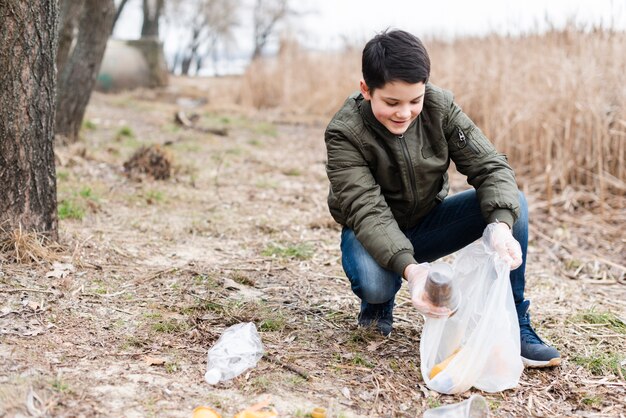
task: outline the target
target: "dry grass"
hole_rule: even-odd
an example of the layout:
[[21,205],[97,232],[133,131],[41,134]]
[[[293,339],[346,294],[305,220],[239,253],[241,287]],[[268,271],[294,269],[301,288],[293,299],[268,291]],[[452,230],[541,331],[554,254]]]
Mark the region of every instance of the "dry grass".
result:
[[[454,92],[457,101],[502,152],[506,153],[517,172],[523,189],[531,188],[545,195],[549,203],[571,189],[588,191],[592,197],[582,204],[603,214],[608,220],[612,209],[624,209],[626,193],[626,84],[622,81],[626,68],[626,33],[602,31],[587,32],[571,27],[542,34],[517,37],[490,36],[483,38],[460,39],[450,43],[434,40],[426,41],[431,57],[433,82]],[[285,42],[277,59],[256,62],[249,68],[237,93],[243,103],[262,109],[273,108],[285,113],[316,114],[328,119],[351,91],[356,90],[360,76],[360,47],[331,54],[307,53],[293,43]]]
[[17,229],[11,230],[7,230],[0,224],[0,264],[7,263],[15,263],[22,264],[35,263],[40,264],[57,260],[61,246],[50,241],[46,236],[30,231],[23,230],[21,224]]

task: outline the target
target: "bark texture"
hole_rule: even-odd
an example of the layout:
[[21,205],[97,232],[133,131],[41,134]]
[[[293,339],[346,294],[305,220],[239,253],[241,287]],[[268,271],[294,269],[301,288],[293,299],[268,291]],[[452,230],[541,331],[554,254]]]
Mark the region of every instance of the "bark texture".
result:
[[78,34],[75,47],[59,78],[56,121],[56,132],[66,138],[70,142],[76,141],[90,96],[96,81],[111,29],[112,22],[115,12],[115,5],[113,0],[85,0],[82,13],[79,21]]
[[23,229],[47,234],[52,239],[57,240],[56,179],[53,145],[54,137],[57,31],[58,5],[56,1],[42,0],[1,0],[0,5],[0,85],[0,224],[4,230],[17,229],[20,225]]
[[69,56],[72,44],[78,24],[78,20],[82,11],[84,0],[60,0],[60,19],[57,56],[57,73],[62,73],[65,64]]

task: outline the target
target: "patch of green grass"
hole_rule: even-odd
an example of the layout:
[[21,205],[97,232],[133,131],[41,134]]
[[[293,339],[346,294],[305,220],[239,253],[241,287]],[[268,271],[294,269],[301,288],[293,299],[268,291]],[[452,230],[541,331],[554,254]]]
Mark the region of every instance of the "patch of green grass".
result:
[[85,209],[78,203],[73,200],[68,200],[64,199],[59,202],[57,210],[59,219],[62,220],[67,219],[71,219],[82,220],[85,215]]
[[57,392],[62,393],[66,393],[70,392],[70,389],[69,384],[63,381],[58,377],[52,382],[52,389]]
[[287,384],[293,387],[300,387],[307,384],[307,380],[302,377],[298,375],[291,375],[287,380]]
[[252,379],[251,380],[251,386],[258,392],[267,392],[270,387],[271,383],[271,380],[266,376],[258,376]]
[[161,313],[157,312],[149,312],[151,313],[147,313],[143,314],[144,317],[148,319],[160,319],[163,317]]
[[134,336],[130,336],[125,339],[125,340],[123,344],[121,345],[121,349],[123,350],[131,348],[142,348],[148,344],[149,342],[141,338]]
[[219,314],[223,313],[226,308],[220,303],[215,302],[210,300],[199,299],[196,304],[186,306],[179,309],[178,312],[185,315],[189,315],[193,314],[197,312],[213,312]]
[[186,323],[179,321],[175,319],[171,319],[169,320],[165,320],[157,322],[152,324],[152,328],[155,332],[162,333],[171,334],[178,333],[186,331],[188,327]]
[[266,122],[262,122],[255,125],[254,124],[253,131],[255,133],[268,136],[275,137],[279,134],[277,128],[274,124]]
[[594,375],[600,376],[610,373],[617,375],[619,374],[618,369],[621,369],[622,375],[626,375],[626,367],[620,363],[624,360],[620,355],[610,352],[602,352],[589,356],[576,356],[572,357],[572,361],[576,364],[582,366]]
[[311,258],[314,252],[312,247],[306,243],[302,243],[304,244],[299,244],[283,246],[274,244],[269,245],[261,254],[264,256],[292,259],[306,260]]
[[602,325],[606,325],[610,329],[615,332],[623,334],[626,334],[626,324],[619,318],[611,312],[597,312],[594,307],[588,311],[578,314],[575,318],[576,322],[584,322],[589,324]]
[[177,362],[169,362],[165,364],[165,370],[168,374],[172,374],[177,372],[180,371],[180,367]]
[[602,398],[597,396],[591,395],[585,395],[581,400],[582,403],[588,406],[595,407],[599,407],[601,406],[603,402]]
[[259,325],[259,331],[263,332],[267,332],[280,331],[284,329],[286,322],[284,317],[279,313],[277,316],[269,318],[263,319]]
[[92,187],[85,186],[79,191],[79,195],[84,198],[89,200],[98,201],[99,197],[96,196],[91,188]]
[[351,332],[348,341],[354,344],[360,345],[360,344],[371,341],[375,337],[376,333],[372,330],[368,328],[362,327],[358,327]]
[[163,192],[155,190],[148,190],[145,195],[145,199],[148,204],[160,203],[164,201],[164,196]]
[[135,134],[131,127],[126,126],[122,126],[116,133],[116,137],[118,140],[124,138],[135,138]]
[[263,142],[258,139],[254,138],[255,139],[250,139],[248,142],[248,144],[256,147],[261,147],[263,144]]
[[260,180],[255,183],[255,187],[259,188],[260,189],[275,189],[279,187],[279,183],[277,181],[264,179],[266,180]]
[[213,277],[205,274],[197,274],[192,279],[194,283],[198,285],[202,285],[207,287],[210,289],[214,289],[218,288],[217,280]]
[[302,173],[300,169],[296,168],[291,168],[284,171],[283,172],[284,175],[289,176],[298,176],[302,175]]
[[181,131],[182,129],[180,125],[173,123],[168,123],[164,125],[160,128],[165,132],[170,133],[177,133]]
[[429,397],[426,399],[427,405],[429,409],[436,408],[442,405],[440,399],[438,398],[433,397]]
[[82,124],[82,128],[88,130],[95,130],[97,129],[97,125],[92,121],[88,119],[85,119]]
[[496,412],[499,410],[501,404],[502,403],[498,400],[487,399],[487,402],[491,411]]
[[57,180],[61,181],[65,181],[69,179],[69,172],[64,170],[58,170],[56,173]]
[[199,144],[186,140],[188,141],[177,142],[173,144],[172,148],[178,151],[192,153],[196,153],[201,151],[201,147]]
[[357,366],[361,366],[369,368],[373,368],[374,366],[375,365],[368,360],[360,353],[355,353],[354,356],[351,361],[353,365]]

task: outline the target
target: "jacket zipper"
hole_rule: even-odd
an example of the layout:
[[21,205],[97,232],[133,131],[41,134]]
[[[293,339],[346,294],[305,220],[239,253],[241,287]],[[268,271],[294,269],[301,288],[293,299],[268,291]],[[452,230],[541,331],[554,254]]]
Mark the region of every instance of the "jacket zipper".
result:
[[466,147],[464,146],[469,146],[473,153],[477,155],[480,154],[478,150],[472,142],[468,141],[465,135],[462,130],[458,129],[459,143],[459,148],[461,149]]
[[411,188],[414,198],[414,202],[413,209],[411,213],[415,213],[418,203],[417,186],[416,188],[415,176],[413,168],[412,163],[406,142],[403,135],[399,135],[398,140],[400,141],[404,157],[408,165],[408,170],[411,184]]

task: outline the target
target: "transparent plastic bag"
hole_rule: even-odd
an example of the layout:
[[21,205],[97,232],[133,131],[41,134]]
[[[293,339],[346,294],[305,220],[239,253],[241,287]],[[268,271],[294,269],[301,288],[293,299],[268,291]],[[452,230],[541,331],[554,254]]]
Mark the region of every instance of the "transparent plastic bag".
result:
[[490,232],[487,227],[482,239],[469,245],[460,251],[453,265],[453,281],[462,296],[461,304],[455,314],[448,318],[426,318],[420,342],[421,368],[424,380],[429,388],[441,393],[454,394],[463,392],[472,387],[488,392],[497,392],[517,386],[523,369],[520,353],[520,340],[519,327],[509,277],[510,270],[508,264],[500,258],[490,246]]
[[263,346],[261,340],[254,323],[249,322],[234,325],[226,329],[214,345],[208,352],[207,359],[207,371],[205,374],[205,380],[210,384],[216,384],[221,381],[229,380],[239,375],[248,369],[255,366],[263,354]]

